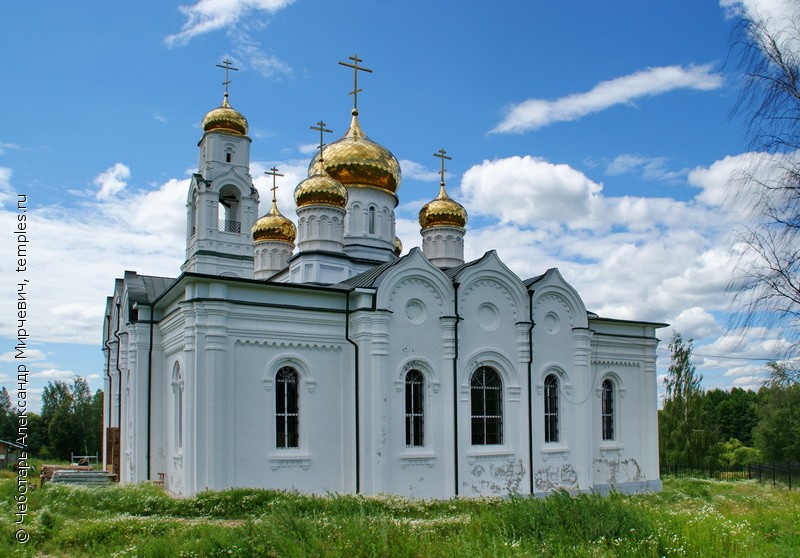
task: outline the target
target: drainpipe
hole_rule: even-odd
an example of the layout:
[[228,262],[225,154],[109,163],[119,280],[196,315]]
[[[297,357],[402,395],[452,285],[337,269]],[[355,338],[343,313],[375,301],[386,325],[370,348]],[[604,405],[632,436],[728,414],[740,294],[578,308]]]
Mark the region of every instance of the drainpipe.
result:
[[359,347],[350,337],[349,319],[351,314],[350,305],[350,295],[356,288],[350,288],[346,294],[346,309],[345,338],[354,348],[354,379],[355,431],[355,482],[356,494],[360,494],[360,409],[359,386]]
[[[102,444],[104,449],[104,455],[103,470],[106,470],[107,464],[109,458],[108,437],[108,430],[112,424],[112,405],[113,383],[113,379],[110,372],[111,353],[111,349],[109,345],[109,336],[103,342],[106,352],[106,375],[108,379],[108,390],[104,393],[104,397],[108,400],[108,426],[104,423]],[[106,316],[107,322],[107,332],[108,336],[112,335],[111,328],[111,314]]]
[[[118,398],[119,396],[118,411],[118,428],[120,428],[120,436],[121,434],[121,405],[122,399],[121,395],[122,379],[122,371],[119,366],[120,362],[120,350],[121,342],[119,334],[121,325],[120,323],[121,313],[119,301],[116,303],[117,313],[117,328],[113,335],[117,341],[117,352],[115,366],[119,380]],[[120,447],[121,445],[121,438],[120,440]]]
[[530,494],[534,494],[533,452],[533,428],[532,419],[533,413],[532,409],[533,405],[532,396],[532,374],[533,352],[533,329],[535,325],[533,319],[533,297],[535,291],[529,290],[529,319],[530,323],[529,330],[529,357],[527,365],[528,369],[528,432],[529,454],[529,462]]
[[454,338],[454,354],[452,370],[453,384],[453,404],[454,448],[454,470],[455,496],[459,496],[459,463],[458,424],[458,369],[459,345],[458,328],[460,319],[458,308],[458,293],[459,283],[454,282],[454,311],[455,315]]
[[[109,383],[108,391],[105,395],[108,400],[108,427],[111,427],[112,421],[111,417],[112,409],[112,398],[113,388],[112,381],[113,379],[110,372],[111,350],[109,344],[109,338],[105,338],[104,345],[107,351],[106,355],[107,359],[106,366],[106,373]],[[107,317],[107,331],[110,336],[111,334],[111,316],[110,313]]]
[[147,434],[146,457],[146,478],[150,481],[151,473],[151,460],[150,456],[151,446],[151,422],[152,394],[152,365],[153,349],[154,327],[154,306],[150,303],[149,336],[148,365],[147,405]]

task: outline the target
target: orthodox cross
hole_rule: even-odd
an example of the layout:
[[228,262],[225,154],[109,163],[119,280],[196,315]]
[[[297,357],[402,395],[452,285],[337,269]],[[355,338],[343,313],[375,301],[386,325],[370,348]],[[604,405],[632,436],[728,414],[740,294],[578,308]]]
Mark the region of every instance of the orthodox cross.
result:
[[324,148],[323,135],[325,133],[332,133],[332,130],[325,128],[326,124],[321,119],[317,124],[317,126],[310,126],[310,129],[320,131],[319,153],[319,157],[320,163],[323,159],[323,146]]
[[446,155],[446,151],[442,148],[437,152],[432,155],[441,159],[441,169],[439,173],[441,177],[441,184],[445,183],[444,177],[445,171],[445,159],[452,160],[452,157]]
[[273,167],[268,171],[264,171],[264,174],[273,176],[273,184],[272,188],[273,196],[273,203],[276,203],[276,189],[277,191],[276,177],[279,176],[283,177],[285,175],[278,173],[277,167]]
[[224,60],[222,64],[218,64],[215,66],[225,69],[225,80],[223,83],[225,86],[225,90],[226,96],[228,93],[228,84],[230,83],[229,74],[229,70],[237,71],[239,69],[231,66],[232,62],[229,60]]
[[358,65],[359,62],[363,62],[363,59],[358,58],[357,54],[352,55],[348,58],[353,61],[353,64],[345,62],[339,62],[339,64],[348,67],[353,68],[354,72],[354,87],[353,91],[349,93],[354,96],[354,110],[357,115],[357,106],[357,94],[363,90],[358,89],[357,83],[358,71],[364,71],[372,74],[372,70]]

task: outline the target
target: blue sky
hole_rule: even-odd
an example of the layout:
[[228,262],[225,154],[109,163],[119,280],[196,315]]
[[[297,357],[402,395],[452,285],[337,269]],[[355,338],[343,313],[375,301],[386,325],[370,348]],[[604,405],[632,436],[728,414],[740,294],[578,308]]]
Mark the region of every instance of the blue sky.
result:
[[[736,9],[786,10],[784,1],[538,1],[405,2],[284,0],[203,0],[199,2],[16,2],[0,23],[0,46],[6,55],[4,84],[0,91],[0,228],[6,232],[0,247],[0,383],[14,392],[14,304],[13,235],[17,192],[28,196],[30,226],[30,366],[35,399],[48,380],[87,376],[93,389],[102,388],[101,332],[105,298],[124,269],[175,277],[184,258],[185,202],[189,174],[196,169],[201,117],[222,101],[224,72],[214,66],[228,57],[240,71],[231,73],[230,103],[249,118],[252,168],[264,210],[270,196],[264,170],[276,165],[286,176],[279,182],[279,208],[293,218],[292,190],[302,177],[318,137],[308,127],[322,118],[339,138],[350,123],[352,72],[336,64],[356,52],[375,73],[360,76],[360,120],[365,133],[394,152],[405,174],[399,191],[398,232],[407,249],[420,244],[416,213],[438,190],[434,152],[443,146],[454,159],[448,163],[447,188],[470,212],[465,254],[472,259],[493,248],[517,273],[528,278],[555,266],[580,291],[589,309],[607,317],[667,322],[695,343],[695,361],[707,387],[757,386],[764,359],[773,357],[783,341],[769,330],[752,331],[744,343],[728,328],[726,287],[731,251],[724,235],[738,214],[722,205],[727,177],[743,164],[747,150],[740,120],[729,115],[738,97],[741,77],[728,49]],[[668,328],[659,351],[660,372],[668,365]]]

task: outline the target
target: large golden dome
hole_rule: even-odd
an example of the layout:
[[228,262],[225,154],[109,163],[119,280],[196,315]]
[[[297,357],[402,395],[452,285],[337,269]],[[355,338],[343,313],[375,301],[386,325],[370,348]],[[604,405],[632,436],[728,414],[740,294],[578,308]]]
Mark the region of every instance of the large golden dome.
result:
[[[389,150],[371,140],[365,135],[358,122],[358,112],[354,109],[350,128],[342,138],[326,146],[324,152],[324,168],[331,177],[347,187],[362,187],[380,189],[395,195],[401,182],[401,171],[398,161]],[[318,152],[309,165],[309,176],[314,174],[319,157]]]
[[325,205],[342,208],[346,207],[348,196],[346,188],[339,182],[330,176],[326,171],[323,165],[317,164],[313,175],[299,183],[295,190],[294,195],[297,208],[313,205]]
[[467,221],[467,213],[464,207],[450,198],[447,194],[445,188],[444,183],[440,183],[440,190],[439,195],[435,199],[423,206],[419,213],[419,222],[423,230],[437,227],[449,227],[464,228]]
[[247,119],[242,114],[231,107],[228,101],[228,93],[226,92],[223,99],[222,105],[208,112],[204,117],[202,121],[202,127],[204,132],[219,131],[235,135],[247,135],[248,129]]
[[257,220],[251,230],[254,242],[265,241],[277,241],[289,243],[293,245],[297,234],[296,226],[287,218],[281,214],[277,207],[276,201],[273,199],[272,206],[269,212],[265,215]]

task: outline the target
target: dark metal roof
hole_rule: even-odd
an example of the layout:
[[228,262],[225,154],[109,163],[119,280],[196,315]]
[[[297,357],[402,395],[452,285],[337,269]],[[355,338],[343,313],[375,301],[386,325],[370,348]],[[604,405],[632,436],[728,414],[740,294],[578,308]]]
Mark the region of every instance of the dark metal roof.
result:
[[443,271],[448,277],[449,279],[454,280],[457,275],[464,269],[471,266],[476,264],[482,260],[487,255],[486,254],[474,260],[465,263],[455,267]]
[[125,271],[125,281],[131,302],[145,303],[151,304],[175,282],[174,278],[155,276],[140,275],[135,272],[129,271]]
[[405,255],[403,258],[381,264],[371,269],[349,278],[339,283],[341,285],[354,288],[373,287],[376,280],[386,271],[406,257]]

